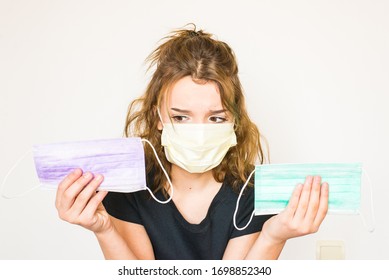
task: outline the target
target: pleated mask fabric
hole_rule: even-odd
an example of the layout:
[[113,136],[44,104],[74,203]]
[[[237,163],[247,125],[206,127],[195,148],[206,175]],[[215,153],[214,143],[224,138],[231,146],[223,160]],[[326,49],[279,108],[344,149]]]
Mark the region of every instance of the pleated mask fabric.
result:
[[146,189],[145,161],[143,145],[139,137],[128,138],[107,139],[57,143],[37,145],[33,145],[33,155],[37,174],[42,188],[56,189],[61,181],[71,172],[77,168],[81,168],[84,172],[88,171],[94,174],[103,174],[104,180],[98,189],[116,192],[133,192]]
[[254,185],[255,191],[255,215],[272,214],[276,214],[282,211],[287,205],[294,189],[300,183],[304,183],[306,176],[311,175],[317,175],[321,176],[323,182],[329,183],[329,213],[337,214],[358,214],[360,209],[361,191],[362,163],[324,163],[306,164],[302,164],[269,164],[259,165],[255,167],[255,181]]

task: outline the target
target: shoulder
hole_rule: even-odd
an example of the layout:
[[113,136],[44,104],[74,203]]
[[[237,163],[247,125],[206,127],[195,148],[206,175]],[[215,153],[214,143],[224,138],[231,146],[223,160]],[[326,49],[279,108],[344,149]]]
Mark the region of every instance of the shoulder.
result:
[[109,192],[102,202],[107,212],[112,216],[118,219],[130,222],[137,223],[142,223],[142,220],[139,214],[147,205],[148,195],[147,191],[139,191],[137,192],[129,193]]
[[250,186],[248,186],[244,187],[244,183],[241,183],[238,188],[233,188],[231,184],[227,181],[223,183],[223,186],[225,194],[229,199],[237,201],[239,197],[239,199],[240,203],[245,202],[253,204],[254,200],[254,187]]
[[[251,186],[247,186],[243,189],[243,183],[240,187],[238,192],[232,189],[233,188],[226,183],[225,188],[226,195],[231,202],[229,207],[232,208],[231,221],[231,225],[232,231],[231,238],[237,237],[257,232],[262,230],[263,224],[273,215],[266,215],[256,216],[253,214],[255,207],[255,189]],[[238,228],[246,228],[243,230],[238,230],[234,224],[233,219],[235,219],[235,223]]]

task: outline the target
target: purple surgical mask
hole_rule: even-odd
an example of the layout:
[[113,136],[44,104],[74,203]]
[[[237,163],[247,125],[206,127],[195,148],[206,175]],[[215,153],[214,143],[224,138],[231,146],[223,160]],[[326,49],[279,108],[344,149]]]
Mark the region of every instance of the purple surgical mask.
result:
[[[124,138],[82,141],[35,145],[33,147],[33,155],[36,171],[42,188],[49,189],[56,189],[61,181],[71,172],[76,168],[80,168],[85,172],[89,171],[94,174],[102,174],[104,179],[98,190],[127,193],[134,192],[147,189],[155,200],[160,203],[168,203],[171,199],[173,195],[173,187],[170,179],[166,171],[163,167],[152,144],[148,140],[135,137],[130,138]],[[146,181],[145,160],[143,142],[149,143],[170,185],[170,198],[165,201],[158,200],[147,186]],[[19,161],[18,161],[9,173],[15,168]],[[6,178],[3,183],[2,188],[5,184]],[[2,196],[6,198],[10,198],[3,195]]]
[[94,174],[101,174],[105,177],[103,182],[98,189],[116,192],[132,192],[146,189],[145,163],[143,147],[140,138],[120,138],[118,139],[94,140],[88,141],[68,142],[39,145],[33,145],[33,152],[36,170],[40,181],[43,188],[56,189],[59,183],[71,172],[77,168],[81,168],[84,172],[88,171]]

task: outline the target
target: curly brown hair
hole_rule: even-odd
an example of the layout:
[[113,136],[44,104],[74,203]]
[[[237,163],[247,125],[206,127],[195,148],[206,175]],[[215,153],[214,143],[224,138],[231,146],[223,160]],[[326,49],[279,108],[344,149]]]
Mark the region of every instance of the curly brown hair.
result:
[[[195,31],[197,26],[193,25],[193,29],[181,29],[171,32],[163,41],[146,59],[149,64],[149,70],[155,68],[153,74],[144,94],[129,105],[124,132],[126,137],[133,136],[148,139],[154,146],[161,161],[169,174],[172,166],[167,160],[161,142],[161,132],[158,128],[158,113],[156,109],[161,105],[163,95],[169,91],[175,82],[186,76],[191,76],[194,81],[211,81],[217,84],[220,93],[223,107],[230,112],[234,120],[234,127],[237,138],[237,145],[230,148],[220,165],[212,170],[215,180],[219,182],[227,180],[235,191],[239,190],[242,182],[246,181],[249,174],[253,169],[256,159],[263,164],[263,150],[261,145],[259,129],[250,119],[247,112],[242,87],[238,75],[238,68],[234,52],[225,42],[214,39],[212,35],[201,30]],[[166,189],[166,179],[150,147],[145,145],[146,169],[148,180],[148,184],[154,192]]]

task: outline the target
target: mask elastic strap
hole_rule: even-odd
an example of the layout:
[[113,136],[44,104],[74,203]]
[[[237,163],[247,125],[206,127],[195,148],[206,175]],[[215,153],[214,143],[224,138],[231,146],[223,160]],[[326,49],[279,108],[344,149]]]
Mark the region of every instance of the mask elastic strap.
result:
[[370,206],[372,218],[372,223],[371,227],[369,227],[362,212],[359,212],[361,218],[364,225],[370,233],[374,232],[375,230],[375,216],[373,204],[373,192],[372,183],[370,177],[365,169],[362,169],[362,174],[365,174],[366,177],[368,182],[370,197]]
[[20,194],[13,196],[8,196],[4,194],[5,185],[9,177],[22,160],[24,160],[26,156],[32,152],[32,149],[28,149],[16,162],[9,170],[5,176],[3,180],[1,185],[0,190],[1,197],[2,197],[5,199],[13,199],[22,197],[36,189],[39,188],[40,185],[39,184],[36,186]]
[[236,221],[236,217],[239,207],[239,202],[244,190],[248,184],[252,176],[255,172],[255,168],[250,174],[247,179],[247,180],[243,186],[238,197],[237,201],[236,206],[233,217],[233,223],[235,228],[240,231],[245,229],[248,227],[252,220],[255,213],[255,210],[253,210],[253,211],[250,218],[248,222],[244,227],[240,228],[237,226]]
[[164,125],[161,114],[159,108],[157,108],[157,113],[160,119],[162,126],[163,128],[164,126]]
[[141,139],[141,141],[148,143],[152,149],[159,164],[164,173],[171,188],[171,193],[169,199],[165,200],[167,201],[162,201],[156,198],[151,190],[146,186],[147,189],[155,201],[160,202],[158,203],[164,204],[168,203],[172,199],[174,191],[173,184],[172,184],[168,174],[164,168],[153,145],[152,146],[151,142],[146,139]]
[[[163,121],[162,116],[160,112],[160,110],[161,109],[157,108],[157,113],[161,122],[162,126],[163,129],[165,126]],[[174,129],[175,129],[174,125],[173,128]]]

